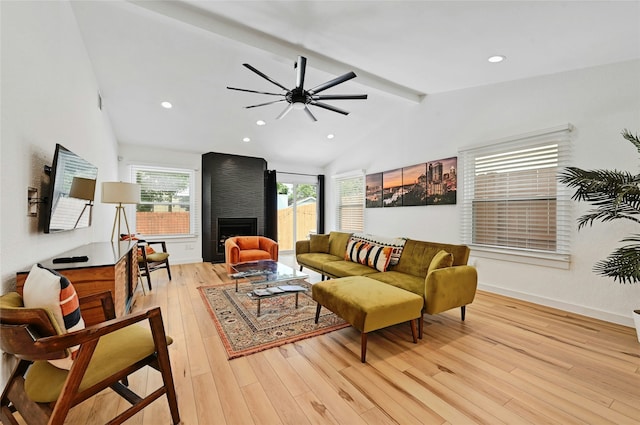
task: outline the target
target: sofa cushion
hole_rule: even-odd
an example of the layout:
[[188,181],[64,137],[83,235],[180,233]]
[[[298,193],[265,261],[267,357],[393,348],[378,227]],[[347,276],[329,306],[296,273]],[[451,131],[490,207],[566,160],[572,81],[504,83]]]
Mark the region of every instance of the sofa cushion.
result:
[[310,235],[310,251],[317,253],[329,253],[329,240],[330,234],[323,234],[321,235]]
[[427,275],[434,270],[446,267],[451,267],[453,263],[453,255],[445,250],[440,250],[433,258],[428,268]]
[[296,258],[299,264],[313,268],[317,270],[322,270],[324,265],[330,262],[339,261],[343,259],[330,254],[322,253],[305,253],[303,254],[297,254]]
[[365,265],[348,261],[343,260],[341,261],[334,261],[326,263],[322,266],[322,271],[332,276],[340,277],[353,276],[360,276],[367,275],[372,273],[376,273],[376,270]]
[[352,233],[338,232],[333,231],[329,235],[329,254],[331,254],[342,259],[346,251],[347,244]]
[[248,249],[239,251],[239,262],[243,263],[244,262],[248,262],[262,260],[267,260],[271,259],[270,253],[259,249]]
[[425,298],[425,279],[420,277],[394,271],[389,271],[382,273],[378,273],[368,274],[367,277],[414,293],[419,295]]
[[259,238],[254,236],[238,236],[235,240],[238,247],[242,250],[259,249]]

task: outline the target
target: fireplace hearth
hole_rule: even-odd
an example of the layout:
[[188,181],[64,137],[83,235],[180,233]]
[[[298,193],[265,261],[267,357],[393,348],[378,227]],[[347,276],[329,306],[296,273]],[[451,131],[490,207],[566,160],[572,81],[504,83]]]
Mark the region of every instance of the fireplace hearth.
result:
[[225,242],[229,237],[240,236],[246,236],[257,235],[257,218],[245,217],[247,218],[218,218],[217,223],[217,233],[218,237],[217,250],[218,254],[224,254],[225,250]]

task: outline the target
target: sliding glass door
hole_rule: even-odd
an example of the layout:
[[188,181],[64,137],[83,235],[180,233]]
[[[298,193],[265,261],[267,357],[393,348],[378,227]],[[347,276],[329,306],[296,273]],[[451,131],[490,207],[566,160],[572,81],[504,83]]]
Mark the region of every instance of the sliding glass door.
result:
[[284,252],[294,250],[296,241],[306,239],[317,230],[317,184],[297,181],[286,174],[282,176],[278,175],[278,235],[279,251]]

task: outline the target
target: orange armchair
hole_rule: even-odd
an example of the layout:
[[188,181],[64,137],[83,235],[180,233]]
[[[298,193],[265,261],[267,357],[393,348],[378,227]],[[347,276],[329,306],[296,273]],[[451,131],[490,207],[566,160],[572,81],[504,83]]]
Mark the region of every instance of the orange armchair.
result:
[[277,261],[279,252],[278,243],[271,239],[263,236],[237,236],[226,239],[225,244],[225,261],[228,273],[234,273],[232,266],[239,263],[268,259]]

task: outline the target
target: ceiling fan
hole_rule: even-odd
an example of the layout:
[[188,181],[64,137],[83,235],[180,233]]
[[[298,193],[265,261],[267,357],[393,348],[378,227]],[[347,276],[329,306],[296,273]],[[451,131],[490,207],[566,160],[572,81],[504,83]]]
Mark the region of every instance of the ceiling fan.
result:
[[320,101],[326,100],[367,99],[367,95],[319,95],[319,93],[330,88],[356,77],[356,74],[352,71],[317,86],[308,90],[304,90],[304,82],[306,67],[306,58],[298,55],[298,59],[294,66],[297,70],[296,77],[296,87],[289,89],[252,66],[246,63],[242,65],[282,89],[285,93],[274,93],[231,87],[227,87],[227,89],[253,93],[263,94],[284,97],[278,100],[244,107],[251,108],[269,105],[281,102],[288,102],[286,109],[278,115],[277,119],[280,119],[287,115],[291,109],[304,110],[313,121],[317,121],[308,106],[310,105],[319,107],[345,115],[350,113],[346,111]]

